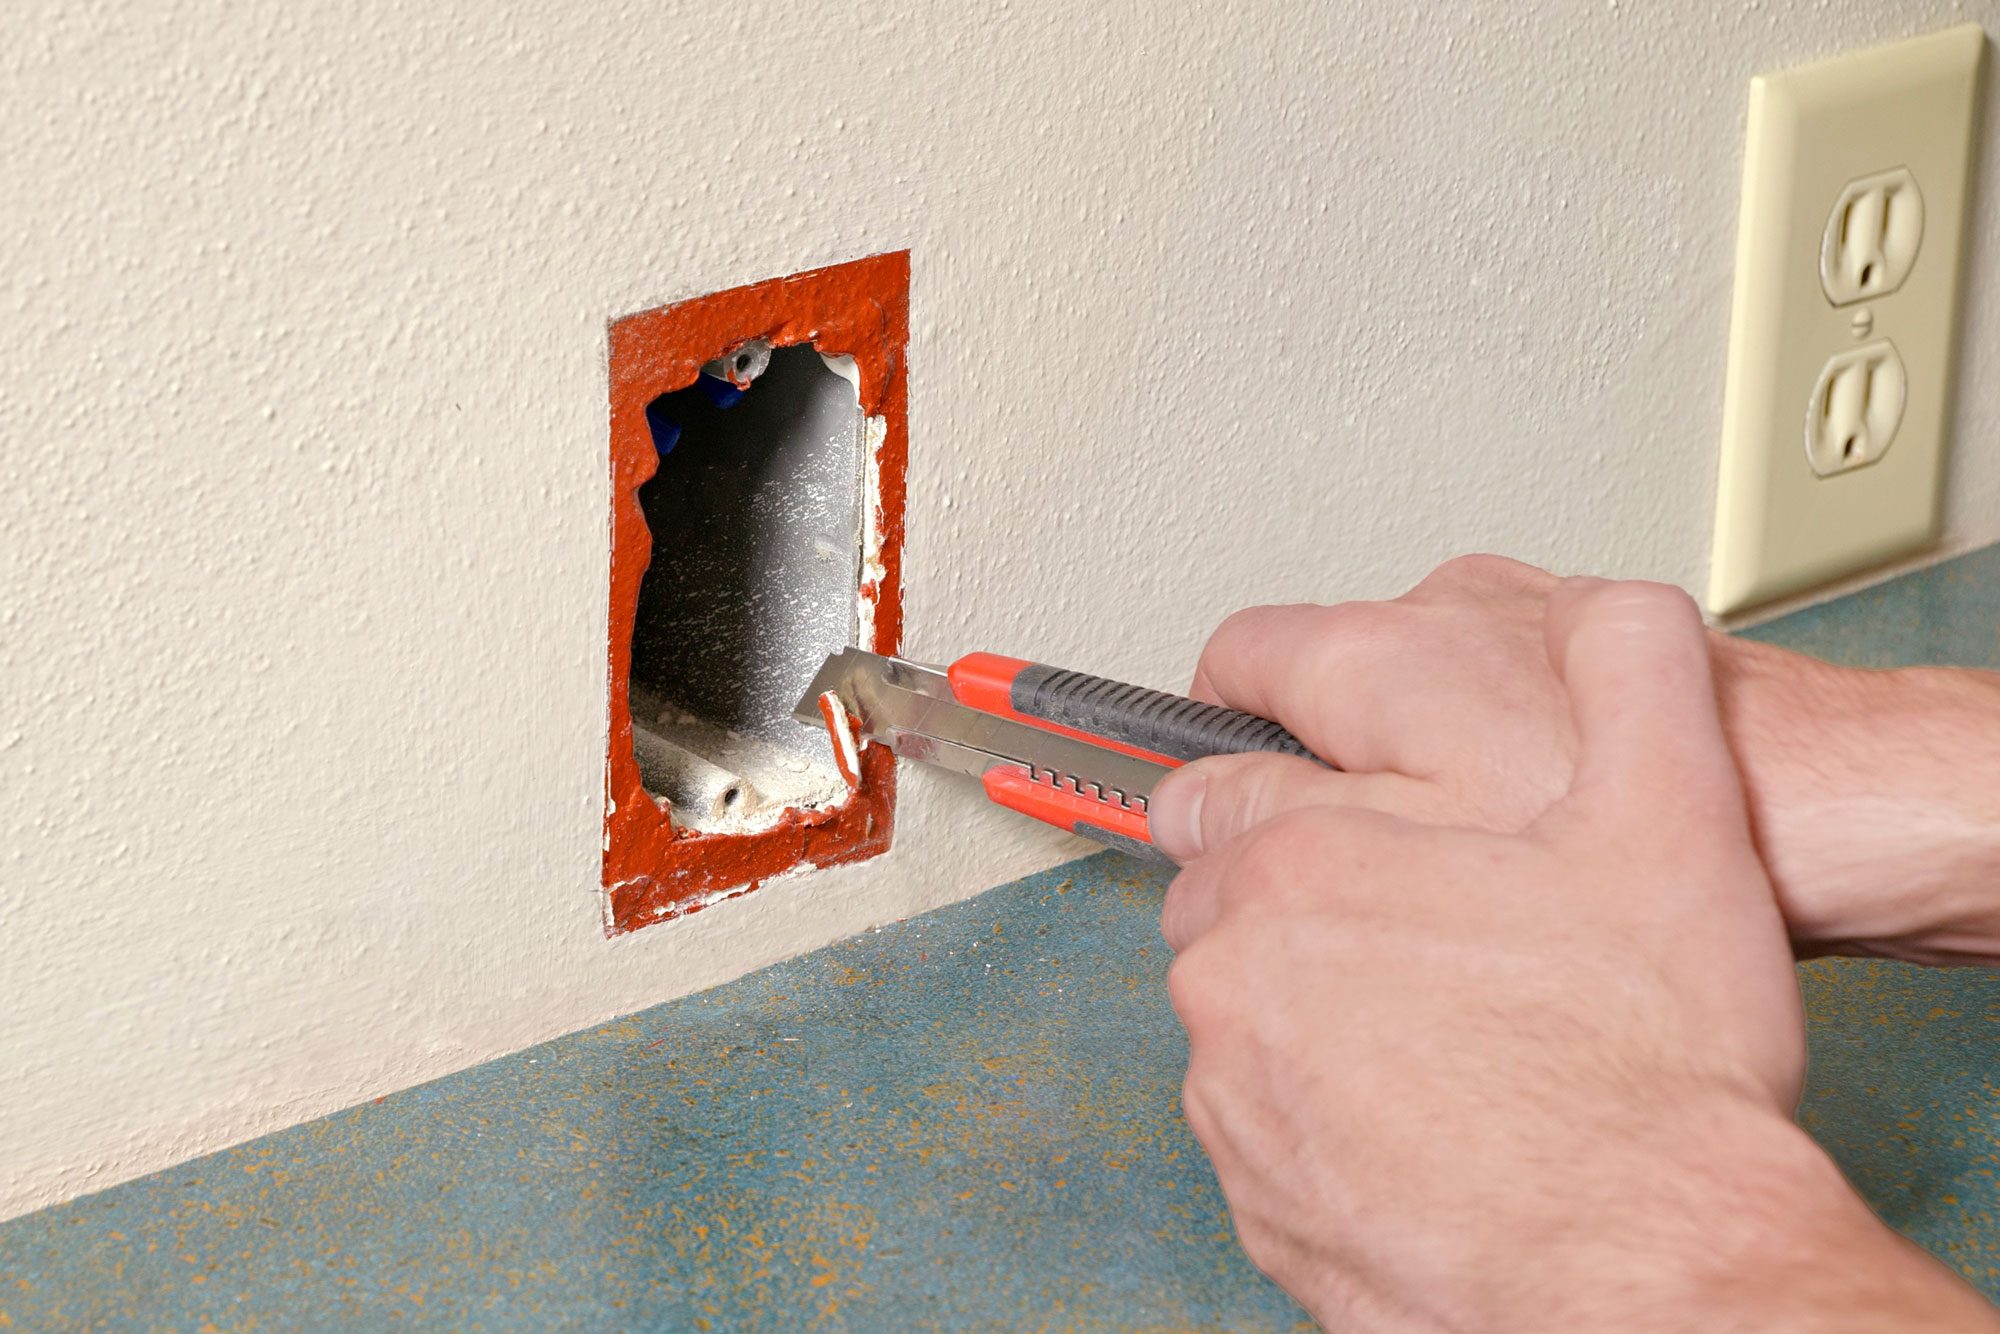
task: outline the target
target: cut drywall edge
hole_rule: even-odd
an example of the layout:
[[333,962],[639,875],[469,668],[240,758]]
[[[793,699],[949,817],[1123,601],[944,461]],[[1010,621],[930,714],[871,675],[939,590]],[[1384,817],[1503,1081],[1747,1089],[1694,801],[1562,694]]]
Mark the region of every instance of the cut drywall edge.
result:
[[[883,416],[869,416],[864,419],[863,455],[868,464],[863,471],[863,512],[862,555],[858,584],[856,645],[865,646],[876,643],[876,612],[887,575],[883,555],[885,540],[885,516],[880,496],[881,452],[887,437],[888,423]],[[841,358],[851,366],[853,358]]]
[[[787,805],[775,823],[725,834],[682,822],[645,797],[629,708],[638,660],[636,636],[653,546],[642,488],[663,473],[652,410],[659,400],[682,389],[716,354],[754,338],[773,348],[772,375],[785,348],[817,349],[819,368],[856,389],[860,513],[845,532],[861,549],[844,570],[856,583],[850,629],[864,648],[894,653],[901,630],[901,560],[906,461],[908,253],[894,252],[723,291],[613,321],[609,362],[613,507],[609,634],[611,713],[605,772],[606,841],[599,880],[606,890],[606,930],[614,934],[696,912],[716,899],[749,892],[804,861],[822,867],[879,857],[892,838],[895,772],[885,751],[864,754],[860,784],[836,804],[810,809]],[[747,727],[784,746],[793,739],[789,697],[781,707],[755,714]],[[692,641],[682,636],[652,642],[683,651]],[[834,652],[850,630],[843,627],[822,648]],[[764,671],[763,696],[782,685]],[[752,641],[751,667],[768,665]]]

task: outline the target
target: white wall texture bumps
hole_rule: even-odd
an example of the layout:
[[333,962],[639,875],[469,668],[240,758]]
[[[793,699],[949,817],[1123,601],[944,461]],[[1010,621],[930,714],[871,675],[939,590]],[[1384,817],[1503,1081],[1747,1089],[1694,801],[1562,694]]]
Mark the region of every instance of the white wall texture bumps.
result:
[[[1708,542],[1746,79],[1755,71],[1974,18],[2000,25],[2000,3],[1850,0],[1200,6],[1142,0],[788,5],[372,0],[325,5],[11,0],[0,18],[0,987],[0,1216],[57,1200],[669,997],[1046,864],[1074,846],[980,805],[966,784],[906,773],[896,851],[613,941],[602,937],[597,870],[604,709],[607,319],[683,296],[891,248],[915,252],[907,648],[930,659],[987,647],[1168,686],[1183,682],[1207,626],[1244,601],[1389,595],[1464,548],[1699,586]],[[2000,289],[1989,131],[1949,515],[1951,550],[2000,536]]]

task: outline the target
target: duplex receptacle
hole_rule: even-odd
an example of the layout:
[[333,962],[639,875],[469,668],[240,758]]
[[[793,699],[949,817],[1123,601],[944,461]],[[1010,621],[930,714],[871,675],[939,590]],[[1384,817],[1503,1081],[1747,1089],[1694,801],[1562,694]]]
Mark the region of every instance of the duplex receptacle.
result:
[[1986,39],[1980,25],[1969,25],[1755,79],[1751,88],[1709,595],[1712,612],[1729,615],[1925,548],[1938,538],[1976,104]]
[[1915,264],[1922,240],[1924,221],[1923,196],[1915,177],[1908,168],[1899,167],[1850,182],[1843,190],[1827,220],[1821,248],[1821,280],[1827,299],[1838,307],[1892,294],[1902,287]]
[[1813,471],[1823,478],[1880,460],[1893,441],[1902,417],[1907,393],[1907,374],[1893,343],[1882,341],[1831,358],[1814,388],[1807,416],[1806,453]]

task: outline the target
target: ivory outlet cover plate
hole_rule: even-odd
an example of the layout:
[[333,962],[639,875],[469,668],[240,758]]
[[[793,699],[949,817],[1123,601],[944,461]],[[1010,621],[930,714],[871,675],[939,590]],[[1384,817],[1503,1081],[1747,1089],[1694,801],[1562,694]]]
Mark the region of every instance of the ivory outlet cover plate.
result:
[[[1709,604],[1714,614],[1729,615],[1920,549],[1937,539],[1966,210],[1985,33],[1974,24],[1754,79],[1750,94]],[[1835,360],[1886,340],[1904,369],[1905,401],[1893,435],[1824,476],[1808,452],[1827,407],[1818,401]],[[1844,219],[1873,216],[1848,205],[1879,182],[1906,179],[1921,193],[1921,235],[1895,290],[1834,304],[1823,281],[1823,261],[1830,248],[1852,250],[1855,238],[1838,234]],[[1903,268],[1907,211],[1881,237],[1886,259]]]

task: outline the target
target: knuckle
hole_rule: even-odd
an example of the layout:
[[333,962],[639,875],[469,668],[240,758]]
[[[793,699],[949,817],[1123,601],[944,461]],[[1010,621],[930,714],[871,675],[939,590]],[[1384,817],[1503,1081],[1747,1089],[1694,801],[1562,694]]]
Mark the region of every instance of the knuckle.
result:
[[1327,808],[1301,807],[1281,813],[1260,827],[1256,852],[1265,856],[1291,859],[1310,852],[1329,840],[1331,833],[1330,827],[1338,822],[1338,814]]
[[1350,601],[1318,607],[1314,622],[1315,636],[1324,641],[1346,641],[1378,635],[1401,618],[1398,603],[1379,601]]
[[1166,983],[1170,1005],[1184,1026],[1191,1030],[1205,1024],[1210,1015],[1212,990],[1205,974],[1205,968],[1192,950],[1178,955],[1168,969]]
[[1453,557],[1438,566],[1418,584],[1409,596],[1419,601],[1432,597],[1463,595],[1470,592],[1513,591],[1545,591],[1557,582],[1556,577],[1538,567],[1503,556],[1484,553],[1473,553]]
[[1236,828],[1246,828],[1284,813],[1298,794],[1287,765],[1265,764],[1248,771],[1235,798],[1239,808],[1233,813]]
[[1288,890],[1306,869],[1323,860],[1319,855],[1329,841],[1329,825],[1337,822],[1337,815],[1327,808],[1298,808],[1275,815],[1246,834],[1239,875],[1238,897],[1267,900]]
[[[1161,910],[1160,928],[1162,937],[1179,958],[1199,934],[1200,920],[1192,901],[1200,891],[1190,871],[1183,870],[1171,883]],[[1173,977],[1170,967],[1169,980]]]
[[1261,604],[1239,609],[1227,615],[1210,634],[1198,658],[1200,667],[1208,667],[1232,655],[1240,644],[1249,642],[1259,624],[1285,608]]
[[1213,1142],[1216,1124],[1201,1075],[1192,1063],[1183,1080],[1181,1095],[1182,1113],[1195,1137],[1206,1146]]
[[1239,898],[1255,898],[1266,892],[1273,880],[1284,873],[1284,866],[1290,857],[1291,841],[1282,836],[1282,827],[1290,822],[1288,816],[1281,816],[1256,827],[1243,837],[1237,872]]
[[1693,600],[1684,590],[1668,584],[1635,580],[1604,584],[1585,593],[1584,611],[1594,618],[1636,629],[1675,631],[1701,627],[1700,614]]
[[1216,848],[1300,802],[1298,762],[1289,757],[1249,753],[1208,758],[1200,761],[1206,780],[1201,816],[1205,847]]
[[1309,637],[1299,645],[1299,654],[1290,666],[1300,695],[1311,696],[1323,681],[1375,677],[1388,668],[1402,653],[1414,634],[1409,606],[1400,602],[1354,601],[1319,608],[1313,619]]
[[1235,1218],[1240,1244],[1246,1256],[1257,1269],[1282,1287],[1290,1287],[1290,1247],[1283,1244],[1279,1233],[1254,1214]]
[[1237,609],[1226,616],[1211,635],[1210,644],[1233,637],[1237,633],[1265,618],[1275,611],[1282,610],[1281,606],[1274,604],[1257,604]]
[[1504,558],[1481,553],[1457,555],[1441,563],[1420,581],[1416,587],[1416,592],[1433,592],[1477,586],[1490,582],[1512,563]]
[[1506,570],[1515,564],[1506,558],[1486,553],[1465,553],[1449,559],[1438,566],[1431,577],[1443,580],[1470,581],[1488,577]]
[[1214,691],[1218,684],[1235,681],[1249,671],[1255,671],[1260,664],[1251,647],[1259,640],[1258,624],[1275,609],[1265,606],[1253,606],[1236,610],[1225,617],[1210,633],[1197,655],[1193,677],[1197,694],[1206,686]]
[[1458,582],[1471,584],[1502,583],[1510,584],[1547,578],[1546,574],[1536,567],[1507,557],[1488,553],[1468,553],[1453,558],[1442,564],[1434,574]]

